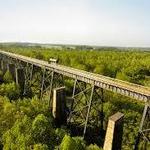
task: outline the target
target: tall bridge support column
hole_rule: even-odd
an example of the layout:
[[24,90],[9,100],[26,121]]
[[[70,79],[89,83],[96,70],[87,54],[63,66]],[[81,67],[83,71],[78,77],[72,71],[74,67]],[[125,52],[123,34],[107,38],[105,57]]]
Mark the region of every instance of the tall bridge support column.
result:
[[[79,81],[76,79],[75,78],[74,84],[72,98],[72,103],[70,107],[70,111],[67,122],[70,127],[73,127],[73,134],[78,134],[81,136],[82,132],[83,133],[83,137],[89,140],[93,138],[92,134],[89,134],[94,130],[95,131],[103,131],[103,121],[104,117],[103,112],[103,89],[95,87],[93,83],[89,84],[87,84],[84,82]],[[80,127],[74,128],[74,124]],[[95,133],[98,134],[98,132]]]
[[53,91],[53,101],[52,112],[54,119],[55,117],[56,125],[58,125],[58,126],[64,123],[66,123],[66,110],[65,112],[66,106],[66,100],[65,91],[65,87],[61,87],[59,88],[55,88]]
[[1,66],[2,66],[1,62],[2,64],[2,60],[0,60],[0,83],[3,82],[3,72]]
[[15,69],[16,77],[16,84],[20,86],[21,92],[21,94],[23,94],[25,81],[24,71],[23,68],[17,68]]
[[2,72],[2,60],[0,58],[0,69]]
[[32,97],[31,96],[32,94],[31,89],[31,83],[33,75],[33,68],[34,68],[33,64],[31,64],[27,63],[24,69],[25,69],[24,72],[24,76],[25,80],[24,87],[23,95],[26,96]]
[[121,113],[119,112],[115,114],[109,118],[107,130],[105,138],[104,146],[103,149],[106,150],[121,150],[122,141],[123,127],[123,118],[125,116]]
[[14,81],[16,80],[16,69],[15,64],[8,64],[8,70],[12,76]]
[[47,95],[48,97],[49,95],[49,100],[48,104],[51,110],[52,110],[52,100],[51,102],[52,97],[53,93],[52,95],[52,90],[55,88],[62,87],[64,86],[64,82],[63,79],[64,81],[63,75],[61,75],[56,73],[55,74],[53,70],[51,71],[44,68],[41,71],[41,83],[39,96],[41,100]]
[[150,102],[148,101],[145,105],[142,118],[140,125],[140,126],[137,138],[136,139],[134,150],[138,150],[140,145],[140,149],[148,149],[146,148],[150,147]]
[[3,61],[5,60],[1,60],[1,69],[4,75],[7,70],[7,64]]
[[41,73],[42,75],[41,80],[40,95],[40,99],[42,100],[44,96],[45,95],[49,95],[49,103],[48,101],[50,107],[50,101],[52,93],[51,95],[52,91],[53,85],[53,83],[54,72],[53,71],[49,71],[44,68],[44,70],[43,68]]

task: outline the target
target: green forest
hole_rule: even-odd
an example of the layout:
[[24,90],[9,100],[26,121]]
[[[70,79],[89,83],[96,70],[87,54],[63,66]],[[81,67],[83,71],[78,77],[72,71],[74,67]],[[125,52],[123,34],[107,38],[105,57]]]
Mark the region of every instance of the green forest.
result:
[[[16,85],[9,71],[3,72],[0,69],[0,149],[9,150],[28,150],[32,149],[37,150],[51,150],[55,149],[66,150],[102,150],[104,139],[100,132],[93,143],[85,140],[80,136],[72,136],[70,129],[64,125],[60,127],[56,126],[48,105],[48,101],[46,98],[41,101],[33,90],[33,95],[29,97],[22,97],[20,87]],[[48,61],[50,58],[54,58],[58,59],[58,63],[64,65],[76,68],[122,80],[145,86],[150,87],[150,51],[142,51],[134,50],[122,51],[116,48],[100,48],[95,50],[91,49],[83,49],[79,47],[72,49],[64,47],[62,49],[52,48],[46,48],[37,46],[0,45],[0,49],[11,52]],[[103,132],[105,133],[109,117],[118,111],[124,113],[124,122],[123,135],[122,150],[128,150],[133,149],[137,135],[144,107],[144,103],[138,101],[118,94],[107,91],[104,91],[104,103],[103,107],[104,115],[104,127]],[[140,141],[139,149],[143,149],[144,141]],[[66,81],[68,93],[70,92],[69,89],[70,81]],[[147,143],[147,150],[150,146]]]

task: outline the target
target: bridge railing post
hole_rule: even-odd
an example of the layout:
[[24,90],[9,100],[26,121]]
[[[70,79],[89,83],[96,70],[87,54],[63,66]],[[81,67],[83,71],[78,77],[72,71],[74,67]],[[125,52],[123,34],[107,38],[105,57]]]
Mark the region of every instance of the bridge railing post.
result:
[[118,112],[117,113],[110,117],[108,123],[107,131],[106,133],[104,145],[103,149],[106,150],[121,150],[122,141],[123,127],[123,121],[124,115],[122,113]]

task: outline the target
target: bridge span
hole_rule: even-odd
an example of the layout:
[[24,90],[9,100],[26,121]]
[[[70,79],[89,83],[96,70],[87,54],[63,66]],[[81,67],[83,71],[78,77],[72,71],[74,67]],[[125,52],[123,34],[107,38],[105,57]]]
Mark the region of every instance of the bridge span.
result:
[[14,59],[20,61],[32,64],[32,65],[47,69],[63,75],[81,81],[85,82],[110,91],[118,93],[122,95],[126,96],[139,100],[145,101],[145,102],[150,100],[150,87],[147,87],[135,84],[120,80],[93,73],[77,69],[61,65],[55,64],[50,64],[46,61],[41,60],[24,56],[8,52],[2,51],[0,51],[0,55],[3,56],[11,58],[9,59]]
[[[55,63],[50,63],[46,61],[24,56],[0,50],[0,66],[3,71],[9,68],[9,70],[13,75],[15,71],[16,83],[20,82],[20,84],[23,88],[23,93],[26,94],[33,84],[33,80],[39,81],[40,87],[39,89],[40,97],[43,97],[44,93],[48,93],[49,97],[49,104],[50,104],[52,89],[65,85],[60,82],[58,84],[57,81],[62,81],[64,76],[68,78],[73,79],[74,83],[72,91],[72,99],[69,111],[65,118],[67,123],[76,123],[83,127],[83,138],[87,131],[87,127],[95,126],[95,125],[103,129],[104,116],[103,113],[103,105],[104,99],[103,94],[103,90],[107,90],[116,93],[141,101],[145,103],[145,107],[143,113],[138,135],[135,146],[136,150],[141,137],[146,141],[150,142],[149,134],[150,132],[150,87],[147,87],[135,84],[120,80],[89,72],[69,67]],[[55,90],[55,95],[57,95],[57,90],[63,95],[63,88]],[[65,101],[62,99],[63,102],[60,104],[59,109],[63,106],[65,107]],[[64,114],[58,113],[64,117],[66,112],[62,111]],[[32,78],[34,74],[38,75],[40,76]],[[64,96],[58,96],[60,99]],[[63,120],[60,116],[60,121]],[[6,67],[7,64],[10,67]]]

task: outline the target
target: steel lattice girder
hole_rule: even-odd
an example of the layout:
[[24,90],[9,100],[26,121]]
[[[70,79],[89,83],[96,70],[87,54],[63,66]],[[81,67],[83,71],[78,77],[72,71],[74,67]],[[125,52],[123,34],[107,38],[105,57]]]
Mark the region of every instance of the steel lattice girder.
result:
[[103,114],[103,108],[102,110],[103,102],[103,90],[99,88],[96,88],[94,85],[92,86],[88,84],[75,80],[74,85],[72,98],[73,100],[70,111],[68,119],[68,123],[73,123],[84,127],[83,136],[85,136],[86,130],[88,126],[95,126],[95,125],[99,126],[100,125],[102,129],[103,127],[103,117],[99,117],[104,115],[99,115],[99,113]]
[[146,103],[144,109],[142,119],[141,121],[139,130],[138,135],[136,139],[134,150],[138,150],[139,145],[143,144],[142,145],[143,149],[147,149],[145,148],[148,147],[148,144],[150,148],[150,103]]

